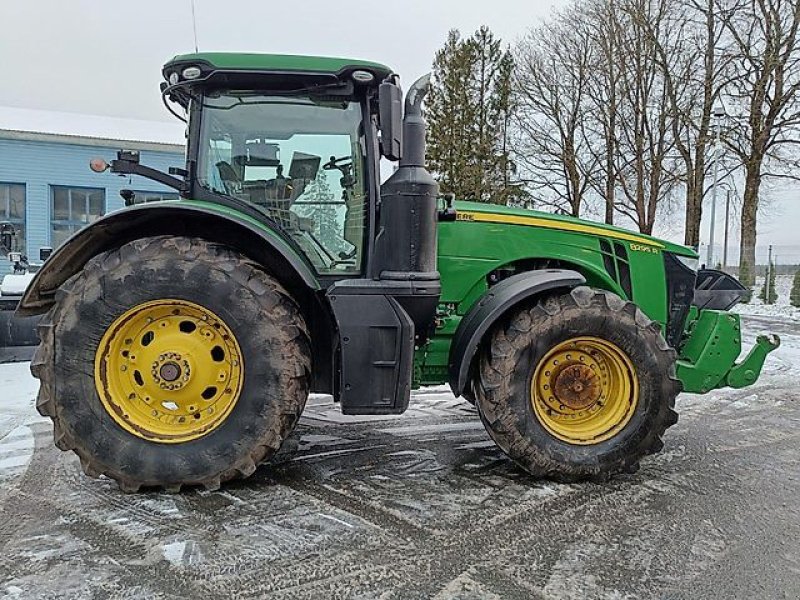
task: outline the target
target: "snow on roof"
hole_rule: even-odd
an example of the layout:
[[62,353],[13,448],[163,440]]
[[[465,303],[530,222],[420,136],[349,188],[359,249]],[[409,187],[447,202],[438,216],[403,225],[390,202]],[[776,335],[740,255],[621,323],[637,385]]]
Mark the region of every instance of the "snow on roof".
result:
[[185,145],[185,125],[177,120],[171,123],[53,111],[49,111],[0,106],[0,130],[76,138],[85,138],[97,140],[130,141],[181,146]]

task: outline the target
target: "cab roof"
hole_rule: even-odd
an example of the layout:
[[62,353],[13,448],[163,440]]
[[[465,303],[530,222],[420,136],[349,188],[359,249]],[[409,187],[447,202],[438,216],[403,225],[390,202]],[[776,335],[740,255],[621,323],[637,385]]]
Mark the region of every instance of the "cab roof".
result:
[[365,70],[374,74],[377,81],[381,81],[394,71],[381,63],[357,59],[299,55],[248,53],[202,52],[175,56],[164,67],[164,74],[178,67],[184,67],[194,64],[200,66],[211,67],[211,70],[233,71],[250,71],[295,73],[340,74],[355,70]]

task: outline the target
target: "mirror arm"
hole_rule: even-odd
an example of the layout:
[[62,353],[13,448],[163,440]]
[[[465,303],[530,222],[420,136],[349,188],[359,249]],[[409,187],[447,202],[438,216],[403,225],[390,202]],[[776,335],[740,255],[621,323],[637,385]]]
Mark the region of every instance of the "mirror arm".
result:
[[117,153],[117,158],[111,162],[110,169],[112,173],[123,175],[138,175],[152,180],[179,191],[182,192],[186,191],[187,185],[185,181],[169,175],[150,167],[144,166],[139,163],[139,152],[121,151]]

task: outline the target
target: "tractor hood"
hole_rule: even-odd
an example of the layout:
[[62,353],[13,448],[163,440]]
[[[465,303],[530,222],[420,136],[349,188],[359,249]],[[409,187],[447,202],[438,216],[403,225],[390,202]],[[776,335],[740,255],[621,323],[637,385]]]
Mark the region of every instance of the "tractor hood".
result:
[[568,216],[527,209],[482,203],[460,201],[455,204],[457,211],[457,220],[462,221],[480,222],[537,227],[564,231],[591,236],[623,240],[636,244],[640,244],[679,255],[694,258],[698,257],[697,253],[689,247],[618,227]]

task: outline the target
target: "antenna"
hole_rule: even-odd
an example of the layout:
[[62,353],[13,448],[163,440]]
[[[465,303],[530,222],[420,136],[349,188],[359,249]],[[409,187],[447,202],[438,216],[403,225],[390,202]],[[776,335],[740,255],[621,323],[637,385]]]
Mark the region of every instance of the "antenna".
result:
[[194,37],[194,41],[195,53],[199,52],[198,51],[197,26],[196,28],[195,4],[194,0],[190,0],[191,6],[192,20]]

